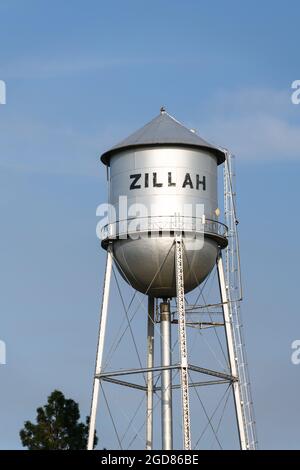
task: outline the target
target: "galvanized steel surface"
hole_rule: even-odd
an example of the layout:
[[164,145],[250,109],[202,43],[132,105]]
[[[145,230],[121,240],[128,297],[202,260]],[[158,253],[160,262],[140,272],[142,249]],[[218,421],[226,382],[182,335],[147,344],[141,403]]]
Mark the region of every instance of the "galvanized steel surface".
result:
[[143,127],[135,132],[125,139],[104,153],[101,158],[102,162],[109,165],[111,156],[117,152],[125,149],[144,146],[162,146],[168,144],[180,146],[194,147],[198,149],[206,149],[216,156],[219,164],[223,163],[225,159],[224,152],[219,148],[209,143],[203,139],[194,132],[184,126],[163,110],[159,115],[152,120]]

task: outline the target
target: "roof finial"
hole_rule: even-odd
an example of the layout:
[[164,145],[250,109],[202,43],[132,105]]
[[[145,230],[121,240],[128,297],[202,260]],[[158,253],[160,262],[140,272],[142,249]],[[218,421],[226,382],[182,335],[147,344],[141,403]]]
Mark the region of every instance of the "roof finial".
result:
[[161,106],[160,110],[160,114],[165,114],[166,112],[166,110],[164,106]]

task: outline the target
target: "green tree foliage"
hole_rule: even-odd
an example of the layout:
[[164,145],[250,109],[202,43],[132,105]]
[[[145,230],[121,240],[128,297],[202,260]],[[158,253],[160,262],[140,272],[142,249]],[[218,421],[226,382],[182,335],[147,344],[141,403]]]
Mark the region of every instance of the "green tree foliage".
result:
[[[86,423],[79,422],[80,416],[79,407],[77,403],[71,399],[66,399],[62,391],[54,390],[49,397],[46,405],[37,409],[36,425],[29,421],[24,422],[24,427],[20,432],[20,436],[23,446],[31,450],[79,450],[87,448],[88,431],[89,417],[86,418]],[[96,447],[98,439],[95,432],[94,443]]]

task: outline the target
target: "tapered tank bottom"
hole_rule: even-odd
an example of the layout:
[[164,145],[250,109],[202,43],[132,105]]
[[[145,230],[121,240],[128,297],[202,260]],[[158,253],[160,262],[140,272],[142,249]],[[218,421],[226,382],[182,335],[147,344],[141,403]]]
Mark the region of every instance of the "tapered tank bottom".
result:
[[[175,254],[174,237],[170,236],[154,237],[148,238],[115,240],[113,244],[113,251],[117,266],[124,279],[135,289],[141,292],[157,298],[170,298],[176,296],[175,260]],[[184,286],[185,292],[189,292],[201,284],[214,267],[218,252],[218,243],[212,238],[205,237],[202,248],[199,248],[198,240],[189,240],[185,242],[184,257]]]

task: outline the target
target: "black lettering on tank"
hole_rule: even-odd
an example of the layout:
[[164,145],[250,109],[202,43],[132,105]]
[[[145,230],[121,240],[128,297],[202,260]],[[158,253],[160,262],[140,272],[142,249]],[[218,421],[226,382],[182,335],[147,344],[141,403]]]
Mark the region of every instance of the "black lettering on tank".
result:
[[157,172],[153,173],[153,187],[162,187],[163,185],[162,183],[158,183],[157,180],[157,173],[155,173]]
[[132,179],[133,180],[131,184],[130,185],[130,190],[136,189],[140,189],[141,187],[142,186],[137,184],[137,183],[140,179],[142,175],[141,172],[140,174],[136,174],[130,175],[130,179]]
[[196,189],[198,190],[200,185],[204,186],[203,187],[203,191],[207,190],[206,189],[206,178],[204,175],[202,180],[201,181],[199,176],[197,173],[196,178]]
[[182,188],[185,188],[188,184],[190,188],[193,189],[193,185],[191,177],[189,173],[186,173],[185,178],[183,183]]
[[172,181],[172,173],[170,172],[168,172],[168,185],[169,187],[173,187],[176,186],[176,183]]
[[149,173],[145,173],[145,188],[148,188],[149,186]]

